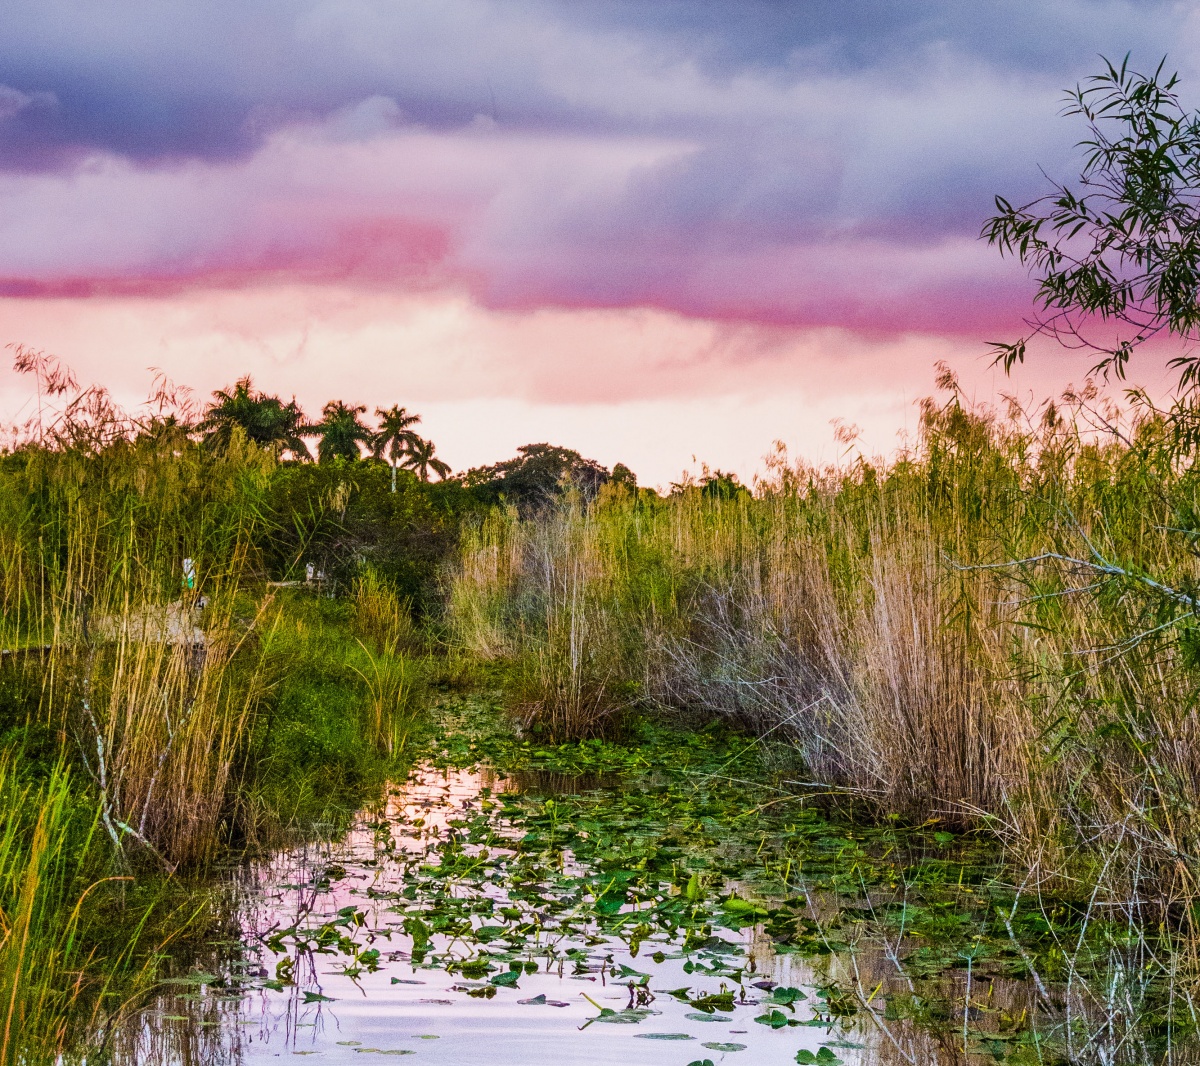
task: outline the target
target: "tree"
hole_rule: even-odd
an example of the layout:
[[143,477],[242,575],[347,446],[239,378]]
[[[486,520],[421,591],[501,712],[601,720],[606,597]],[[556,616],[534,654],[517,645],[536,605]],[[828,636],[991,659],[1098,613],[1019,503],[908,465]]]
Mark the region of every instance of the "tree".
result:
[[403,465],[408,468],[413,469],[422,480],[428,482],[430,478],[430,471],[436,472],[440,479],[446,478],[451,472],[449,465],[435,456],[435,446],[432,441],[426,440],[416,436],[414,442],[410,446]]
[[404,457],[422,439],[410,428],[421,421],[420,416],[415,414],[409,415],[405,408],[394,405],[388,409],[376,408],[376,415],[381,421],[372,441],[372,454],[377,458],[386,458],[391,468],[391,492],[396,493],[396,476],[397,466]]
[[601,486],[611,479],[610,472],[594,460],[586,459],[577,451],[544,443],[521,445],[515,458],[491,466],[471,469],[466,476],[466,486],[482,491],[483,495],[498,498],[502,496],[525,510],[538,509],[557,500],[566,488],[575,488],[586,500],[594,498]]
[[1175,336],[1186,351],[1170,362],[1184,391],[1200,385],[1200,357],[1195,350],[1200,331],[1200,114],[1185,112],[1174,92],[1179,76],[1164,77],[1162,62],[1151,76],[1128,70],[1128,55],[1118,68],[1105,59],[1105,70],[1067,94],[1066,114],[1084,118],[1090,135],[1079,144],[1086,156],[1076,188],[1055,182],[1052,192],[1018,208],[997,195],[997,214],[986,222],[982,235],[1003,254],[1016,256],[1038,280],[1037,309],[1030,334],[1012,343],[994,342],[996,358],[1008,370],[1023,358],[1032,335],[1045,335],[1100,354],[1094,371],[1123,377],[1133,350],[1156,335]]
[[638,485],[636,476],[632,470],[623,463],[618,462],[613,468],[611,474],[611,480],[614,484],[628,487],[636,492]]
[[311,459],[311,455],[300,435],[307,430],[304,414],[294,399],[285,404],[279,397],[254,392],[251,378],[247,376],[237,381],[232,391],[218,390],[213,393],[214,400],[206,410],[204,418],[197,427],[205,436],[205,442],[218,448],[227,447],[235,426],[240,428],[248,439],[265,448],[274,448],[291,453],[294,458],[305,460]]
[[361,458],[360,445],[371,446],[374,435],[368,426],[363,423],[360,416],[366,411],[365,405],[348,405],[339,400],[327,402],[323,409],[321,422],[308,426],[306,430],[320,437],[317,448],[319,462],[326,463],[338,458],[350,461]]

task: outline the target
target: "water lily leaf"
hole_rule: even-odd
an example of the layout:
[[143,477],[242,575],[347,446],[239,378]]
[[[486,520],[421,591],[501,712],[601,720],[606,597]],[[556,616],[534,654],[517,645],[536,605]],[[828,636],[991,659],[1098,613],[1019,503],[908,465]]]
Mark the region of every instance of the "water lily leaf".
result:
[[706,1049],[728,1053],[740,1051],[746,1049],[747,1045],[733,1042],[706,1042],[701,1045]]
[[490,984],[497,987],[514,988],[518,987],[518,981],[522,975],[516,971],[508,971],[494,975],[490,979]]
[[799,989],[791,987],[778,987],[772,990],[769,1002],[790,1007],[797,1002],[806,1000],[807,996]]
[[544,994],[540,994],[531,998],[518,1000],[518,1003],[522,1005],[545,1005],[547,1002],[547,998]]
[[303,1003],[307,1004],[319,1002],[334,1002],[335,999],[313,991],[305,991]]
[[653,1013],[647,1010],[631,1009],[618,1012],[605,1007],[595,1021],[613,1024],[639,1024]]
[[640,1033],[635,1035],[636,1038],[655,1040],[693,1040],[695,1038],[689,1034],[683,1033]]
[[803,1049],[796,1054],[796,1062],[805,1066],[839,1066],[843,1062],[829,1047],[823,1046],[814,1054],[811,1050]]
[[797,1024],[796,1022],[790,1019],[778,1009],[768,1012],[753,1019],[758,1023],[770,1026],[773,1029],[778,1029]]

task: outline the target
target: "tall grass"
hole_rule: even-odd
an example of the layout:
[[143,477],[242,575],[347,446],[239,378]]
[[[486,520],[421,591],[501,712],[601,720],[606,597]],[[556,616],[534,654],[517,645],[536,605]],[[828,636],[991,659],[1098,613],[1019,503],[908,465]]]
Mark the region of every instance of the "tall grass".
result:
[[[118,849],[141,848],[171,867],[209,858],[219,836],[231,770],[258,689],[236,658],[248,624],[234,622],[239,587],[254,567],[254,541],[263,521],[256,508],[271,467],[270,457],[236,440],[219,456],[205,452],[176,427],[161,423],[132,436],[103,432],[101,446],[66,439],[59,447],[29,446],[0,460],[0,588],[3,613],[0,642],[12,650],[38,649],[21,664],[42,678],[37,719],[74,741],[74,753],[100,794],[102,825]],[[194,590],[183,587],[183,559],[193,558],[200,582]]]
[[89,1037],[120,1004],[145,991],[153,983],[155,951],[144,949],[140,941],[150,938],[143,908],[116,951],[100,958],[94,937],[88,936],[89,906],[117,904],[111,890],[129,878],[91,872],[104,867],[96,807],[81,801],[66,770],[59,765],[42,783],[29,783],[9,754],[0,758],[0,805],[6,814],[0,830],[0,1065],[53,1061],[78,1039]]
[[365,566],[354,583],[353,626],[362,656],[361,666],[356,661],[360,656],[349,657],[364,684],[367,708],[367,733],[376,747],[392,756],[403,751],[413,724],[420,674],[410,655],[421,641],[412,620],[412,605],[372,568]]
[[1153,590],[1145,575],[1177,591],[1196,587],[1197,477],[1170,445],[1167,426],[1152,411],[1124,421],[1090,389],[1042,409],[1035,419],[1013,405],[1005,414],[967,405],[948,376],[944,402],[926,404],[920,444],[892,459],[816,471],[777,455],[753,492],[726,498],[693,485],[663,500],[610,487],[589,507],[572,504],[538,521],[500,511],[464,538],[462,562],[449,580],[448,603],[454,638],[467,652],[510,659],[519,711],[531,725],[578,737],[604,728],[632,698],[681,713],[724,716],[758,732],[791,739],[805,768],[799,782],[913,819],[992,829],[1038,879],[1102,881],[1111,900],[1154,899],[1168,912],[1197,898],[1200,756],[1194,611]]

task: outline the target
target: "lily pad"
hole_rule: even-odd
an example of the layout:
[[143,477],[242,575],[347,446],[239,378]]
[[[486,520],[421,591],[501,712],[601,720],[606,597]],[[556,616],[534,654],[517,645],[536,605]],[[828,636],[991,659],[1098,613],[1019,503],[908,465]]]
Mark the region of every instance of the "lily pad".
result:
[[681,1033],[641,1033],[635,1034],[635,1038],[639,1038],[653,1040],[667,1040],[671,1041],[692,1040],[696,1038],[689,1034]]
[[518,987],[518,980],[522,976],[520,972],[514,971],[508,971],[494,975],[490,979],[490,984],[497,987],[514,988]]
[[748,1045],[734,1042],[706,1042],[702,1044],[705,1049],[729,1053],[745,1050]]

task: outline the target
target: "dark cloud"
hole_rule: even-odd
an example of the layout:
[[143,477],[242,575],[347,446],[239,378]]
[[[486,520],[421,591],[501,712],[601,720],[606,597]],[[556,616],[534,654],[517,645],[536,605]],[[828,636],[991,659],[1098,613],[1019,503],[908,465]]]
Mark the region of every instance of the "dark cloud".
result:
[[659,0],[651,5],[639,0],[592,0],[583,4],[545,3],[545,11],[598,27],[618,26],[639,33],[652,33],[682,49],[691,46],[710,71],[726,73],[747,68],[786,68],[819,61],[844,71],[880,66],[919,65],[922,54],[935,43],[990,63],[1037,73],[1071,74],[1099,52],[1154,51],[1164,48],[1163,24],[1172,20],[1175,5],[1159,0],[1096,3],[1091,0],[981,0],[975,3],[952,0],[857,0]]
[[[140,215],[137,201],[124,204],[130,218],[101,237],[88,230],[60,255],[2,199],[0,217],[22,240],[0,251],[0,274],[9,290],[37,292],[50,285],[187,284],[194,278],[324,270],[332,276],[408,277],[408,260],[459,263],[474,292],[496,305],[662,306],[692,314],[828,324],[912,320],[913,288],[882,299],[883,273],[867,289],[851,267],[823,289],[821,269],[771,268],[801,248],[933,249],[972,241],[997,191],[1017,200],[1039,191],[1039,166],[1069,174],[1079,130],[1054,116],[1063,87],[1097,68],[1096,53],[1124,54],[1148,66],[1196,31],[1184,6],[1157,0],[791,0],[88,0],[9,0],[0,7],[0,167],[13,181],[115,167],[146,175],[240,162],[252,169],[284,131],[303,130],[317,140],[365,143],[404,127],[446,132],[493,129],[498,143],[544,138],[560,156],[575,141],[593,141],[618,157],[634,142],[667,146],[606,183],[588,183],[588,167],[580,162],[556,188],[537,152],[513,155],[514,178],[479,193],[466,209],[440,208],[426,219],[411,199],[437,200],[445,172],[423,179],[417,165],[392,203],[383,203],[368,169],[323,203],[290,171],[242,202],[233,178],[219,202],[196,190],[185,209]],[[995,282],[965,268],[944,283],[922,280],[931,319],[978,325],[955,301],[988,310]],[[346,256],[354,243],[388,250],[365,266]],[[53,195],[91,221],[98,209],[58,189]],[[1008,286],[991,303],[1007,308],[1026,295]],[[357,236],[347,245],[342,216]]]
[[[171,0],[10,0],[0,11],[0,71],[11,91],[54,94],[56,108],[29,108],[2,121],[0,164],[13,168],[61,165],[87,151],[104,150],[147,161],[194,156],[222,159],[247,153],[278,124],[324,114],[376,94],[393,97],[411,120],[444,128],[490,113],[510,125],[540,128],[676,128],[710,132],[738,122],[736,116],[631,109],[622,94],[622,62],[650,68],[690,62],[708,78],[730,79],[751,71],[784,84],[820,71],[851,75],[872,73],[898,86],[920,83],[937,54],[1062,82],[1092,62],[1096,53],[1134,51],[1152,61],[1171,44],[1179,8],[1164,2],[1068,0],[915,0],[909,2],[822,0],[586,0],[449,0],[396,4],[367,0],[208,0],[200,4]],[[546,74],[589,37],[615,60],[610,94],[574,95]]]

